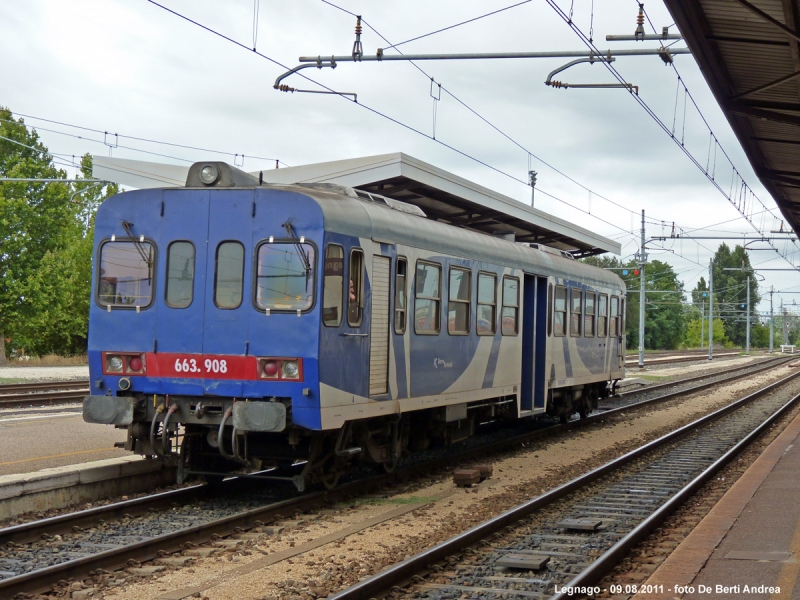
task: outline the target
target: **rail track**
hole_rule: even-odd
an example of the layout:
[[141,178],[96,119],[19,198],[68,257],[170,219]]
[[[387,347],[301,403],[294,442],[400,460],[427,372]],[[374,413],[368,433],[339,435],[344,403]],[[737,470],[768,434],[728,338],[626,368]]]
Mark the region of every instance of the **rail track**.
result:
[[[645,355],[644,364],[652,366],[686,362],[693,362],[707,360],[708,352],[702,353],[681,352],[672,354]],[[714,351],[714,358],[729,358],[739,356],[741,352],[737,351]],[[634,367],[638,365],[638,356],[627,355],[625,359],[625,367]]]
[[[41,593],[70,578],[82,578],[99,569],[110,570],[125,567],[129,560],[143,561],[155,558],[160,554],[177,552],[187,544],[206,543],[215,536],[228,536],[239,530],[255,533],[272,522],[299,512],[315,510],[333,500],[361,495],[416,474],[441,467],[442,462],[450,463],[486,457],[488,453],[497,452],[605,418],[612,413],[661,402],[772,368],[786,359],[773,359],[759,364],[735,369],[736,375],[712,383],[678,390],[643,400],[636,395],[646,390],[628,393],[631,403],[561,425],[540,422],[535,429],[511,428],[488,434],[484,440],[474,438],[471,447],[451,447],[402,467],[393,475],[370,476],[345,484],[334,492],[297,493],[292,486],[272,486],[268,489],[252,486],[248,480],[229,480],[218,488],[199,485],[23,524],[0,530],[0,597],[12,597],[20,593]],[[699,376],[655,387],[679,386],[703,378]]]
[[[409,558],[333,596],[334,600],[363,600],[384,595],[391,589],[394,597],[408,595],[439,600],[459,598],[465,593],[480,597],[567,598],[575,595],[574,590],[591,587],[637,544],[739,452],[800,401],[796,372],[538,497],[517,506],[430,549]],[[787,402],[785,390],[791,386],[794,395]]]
[[78,381],[61,381],[38,383],[29,383],[0,385],[0,408],[14,408],[80,402],[89,392],[89,380],[80,380]]

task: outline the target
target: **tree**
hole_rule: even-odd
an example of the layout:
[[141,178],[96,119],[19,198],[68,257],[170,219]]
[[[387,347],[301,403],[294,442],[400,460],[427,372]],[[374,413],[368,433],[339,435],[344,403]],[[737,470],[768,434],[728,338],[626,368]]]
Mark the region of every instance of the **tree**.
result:
[[[725,323],[726,335],[734,345],[744,347],[746,342],[747,292],[747,280],[750,279],[750,308],[751,324],[758,322],[758,315],[756,307],[760,301],[760,295],[758,291],[758,283],[753,273],[748,254],[742,246],[738,245],[732,250],[723,242],[719,247],[712,261],[712,265],[714,285],[714,311]],[[732,271],[725,270],[726,268],[739,269]]]
[[[116,186],[97,187],[85,192],[92,184],[80,184],[33,182],[1,182],[0,187],[0,364],[6,360],[5,339],[10,339],[14,347],[43,352],[78,352],[85,339],[88,320],[88,302],[91,292],[91,246],[94,212],[103,198],[118,191]],[[1,177],[64,179],[67,174],[53,165],[51,156],[34,131],[29,131],[22,119],[15,120],[9,110],[0,107],[0,173]],[[91,174],[91,159],[87,156],[82,159],[83,178]]]
[[[670,265],[661,261],[655,260],[647,264],[645,271],[646,295],[647,304],[645,314],[645,349],[670,349],[679,347],[683,339],[686,324],[683,308],[683,285]],[[625,281],[628,291],[626,309],[626,343],[628,348],[637,348],[639,332],[639,300],[640,276],[634,273],[638,266],[634,261],[623,262],[613,257],[588,257],[582,261],[601,268],[612,269]],[[648,292],[658,292],[649,295]]]
[[[708,334],[708,323],[707,319],[703,320],[702,325],[703,329],[701,333],[701,318],[696,318],[688,322],[686,333],[684,339],[684,346],[691,348],[701,347],[701,340],[705,339],[707,342]],[[721,319],[715,318],[713,328],[714,345],[727,346],[731,345],[730,341],[726,336],[724,324]],[[767,343],[768,341],[768,330],[767,332]]]

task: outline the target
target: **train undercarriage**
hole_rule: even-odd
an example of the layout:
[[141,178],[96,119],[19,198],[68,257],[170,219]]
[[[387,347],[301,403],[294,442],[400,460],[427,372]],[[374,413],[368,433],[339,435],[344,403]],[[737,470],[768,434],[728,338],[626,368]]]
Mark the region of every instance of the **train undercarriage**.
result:
[[[117,427],[129,430],[125,449],[142,455],[157,457],[177,465],[179,483],[193,476],[200,476],[213,483],[231,475],[290,481],[301,491],[312,485],[321,484],[331,489],[356,468],[370,466],[392,473],[403,455],[460,442],[475,434],[478,426],[500,421],[515,420],[519,417],[516,396],[503,397],[345,423],[340,429],[329,431],[314,431],[291,424],[291,402],[278,400],[251,403],[251,409],[270,409],[267,420],[274,426],[274,414],[285,415],[279,431],[259,430],[259,423],[231,417],[237,409],[232,399],[128,396],[117,399],[131,408],[129,424],[117,423]],[[549,391],[546,413],[564,422],[577,411],[583,419],[596,408],[599,400],[613,392],[606,382]]]

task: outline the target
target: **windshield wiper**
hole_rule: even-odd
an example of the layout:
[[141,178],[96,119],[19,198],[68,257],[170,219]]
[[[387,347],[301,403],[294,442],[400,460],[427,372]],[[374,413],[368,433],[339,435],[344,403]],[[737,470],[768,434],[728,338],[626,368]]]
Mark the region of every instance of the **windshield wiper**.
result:
[[290,219],[282,225],[291,239],[293,240],[295,249],[303,265],[307,277],[311,273],[311,266],[307,255],[301,244],[299,239],[296,234]]

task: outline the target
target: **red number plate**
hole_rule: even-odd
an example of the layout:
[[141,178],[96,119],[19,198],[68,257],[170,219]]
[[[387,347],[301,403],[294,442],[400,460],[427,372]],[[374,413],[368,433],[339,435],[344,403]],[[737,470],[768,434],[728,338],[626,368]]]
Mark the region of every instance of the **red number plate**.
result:
[[244,380],[257,378],[257,362],[255,357],[251,356],[162,353],[155,354],[147,353],[147,375],[152,377],[223,379]]

